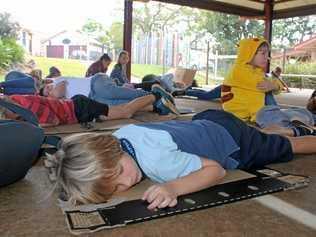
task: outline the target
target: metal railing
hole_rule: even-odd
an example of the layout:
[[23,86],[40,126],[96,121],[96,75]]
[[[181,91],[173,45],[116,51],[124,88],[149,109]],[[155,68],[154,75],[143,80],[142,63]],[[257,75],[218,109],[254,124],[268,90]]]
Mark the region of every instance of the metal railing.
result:
[[[308,88],[315,89],[316,87],[316,75],[312,75],[298,74],[281,74],[282,78],[286,81],[289,87],[294,87],[292,86],[290,85],[294,82],[289,82],[285,79],[287,78],[296,77],[296,78],[300,78],[298,83],[296,85],[299,84],[299,87],[300,89],[308,87]],[[297,86],[293,86],[295,87]]]

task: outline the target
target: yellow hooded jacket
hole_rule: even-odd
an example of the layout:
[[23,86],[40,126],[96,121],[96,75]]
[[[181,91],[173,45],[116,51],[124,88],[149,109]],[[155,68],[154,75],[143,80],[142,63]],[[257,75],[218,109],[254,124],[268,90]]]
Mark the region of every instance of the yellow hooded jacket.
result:
[[[256,89],[257,83],[262,82],[265,78],[265,74],[264,69],[249,64],[258,49],[264,42],[268,44],[265,39],[254,38],[250,39],[244,39],[240,41],[237,58],[233,67],[225,79],[223,83],[221,97],[224,110],[232,113],[239,118],[245,121],[255,122],[257,112],[264,106],[265,100],[265,92]],[[272,82],[277,84],[281,90],[279,81],[273,78]]]

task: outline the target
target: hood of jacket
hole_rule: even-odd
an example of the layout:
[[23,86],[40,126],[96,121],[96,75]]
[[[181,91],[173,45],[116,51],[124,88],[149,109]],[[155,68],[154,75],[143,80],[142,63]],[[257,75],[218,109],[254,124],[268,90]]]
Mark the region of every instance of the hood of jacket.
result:
[[236,64],[248,64],[252,59],[256,53],[257,49],[264,43],[269,43],[263,38],[251,38],[249,39],[242,39],[239,43],[238,51],[237,55]]

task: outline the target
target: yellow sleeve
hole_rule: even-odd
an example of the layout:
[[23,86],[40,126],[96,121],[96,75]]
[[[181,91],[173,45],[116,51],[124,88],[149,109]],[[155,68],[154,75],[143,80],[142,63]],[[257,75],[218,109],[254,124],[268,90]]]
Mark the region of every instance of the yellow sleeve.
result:
[[283,85],[279,79],[272,79],[271,82],[278,88],[274,90],[271,92],[275,95],[280,94],[283,89],[284,89]]

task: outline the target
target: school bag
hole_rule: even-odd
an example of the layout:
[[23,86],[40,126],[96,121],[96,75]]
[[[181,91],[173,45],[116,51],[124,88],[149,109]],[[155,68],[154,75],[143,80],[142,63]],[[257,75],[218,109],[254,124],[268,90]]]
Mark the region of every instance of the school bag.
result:
[[28,171],[32,166],[32,164],[36,161],[43,150],[42,145],[44,143],[52,145],[55,147],[58,145],[60,138],[56,136],[45,136],[43,129],[39,127],[38,120],[36,116],[31,111],[1,99],[0,100],[0,105],[22,117],[26,121],[6,120],[0,120],[0,187],[8,185],[24,178]]

